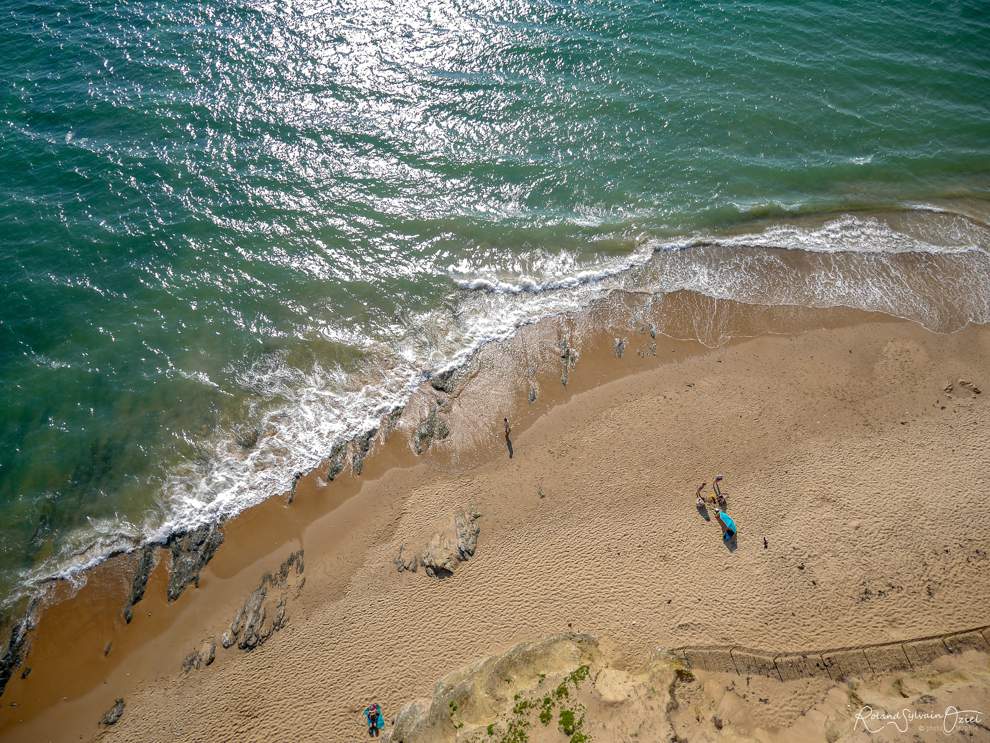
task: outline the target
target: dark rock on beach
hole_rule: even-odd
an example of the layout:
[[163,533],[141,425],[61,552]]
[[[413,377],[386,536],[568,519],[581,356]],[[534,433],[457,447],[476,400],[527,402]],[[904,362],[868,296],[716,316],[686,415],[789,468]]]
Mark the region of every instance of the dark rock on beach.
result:
[[271,577],[267,574],[261,584],[251,595],[235,617],[231,625],[230,630],[233,636],[238,639],[238,647],[243,650],[249,650],[256,647],[267,639],[262,628],[264,623],[266,611],[264,602],[267,595],[268,583]]
[[430,386],[438,392],[443,392],[444,394],[456,396],[465,386],[474,374],[469,365],[462,365],[430,376]]
[[378,431],[378,428],[374,428],[361,436],[354,439],[351,464],[354,475],[360,475],[363,469],[365,459],[370,451],[371,444]]
[[[300,577],[304,569],[303,551],[299,550],[290,555],[275,574],[266,573],[258,586],[235,615],[228,632],[224,633],[220,643],[225,649],[236,644],[242,650],[252,650],[263,644],[276,632],[282,629],[287,622],[286,609],[286,589],[291,588],[295,578]],[[302,579],[295,581],[297,591],[302,588]]]
[[224,538],[220,524],[207,524],[193,530],[174,535],[168,539],[167,545],[171,551],[172,559],[168,588],[168,601],[176,601],[188,584],[193,583],[198,587],[200,572],[213,556],[222,543]]
[[409,572],[417,572],[419,557],[415,554],[408,556],[404,553],[405,545],[401,545],[398,556],[395,558],[394,562],[398,572],[408,571]]
[[454,523],[457,541],[458,560],[465,561],[474,555],[480,530],[476,523],[481,514],[473,512],[462,511],[455,515]]
[[203,668],[212,664],[215,660],[216,648],[216,642],[211,638],[202,643],[199,649],[191,652],[184,658],[182,665],[183,670],[187,673],[195,669]]
[[327,474],[327,480],[331,482],[343,471],[346,460],[346,452],[347,444],[342,442],[335,445],[330,453]]
[[130,623],[133,615],[132,609],[144,596],[149,577],[156,564],[157,545],[147,545],[141,549],[135,574],[133,578],[128,602],[123,612],[126,623]]
[[[0,695],[2,695],[8,682],[13,674],[22,664],[29,648],[29,634],[34,627],[34,614],[38,605],[37,598],[28,605],[23,617],[13,625],[6,644],[0,657]],[[26,669],[25,674],[29,673],[31,669]],[[21,676],[26,679],[26,674]]]
[[117,723],[121,717],[124,711],[125,703],[122,698],[117,698],[114,704],[104,715],[100,721],[103,726],[111,726]]
[[457,368],[449,369],[438,374],[433,374],[430,378],[430,386],[439,392],[445,392],[449,395],[454,390],[455,382],[454,378],[457,373]]
[[434,441],[440,441],[446,439],[450,433],[448,424],[440,414],[436,401],[431,401],[430,410],[426,417],[417,428],[413,436],[413,447],[417,455],[421,455],[431,446]]

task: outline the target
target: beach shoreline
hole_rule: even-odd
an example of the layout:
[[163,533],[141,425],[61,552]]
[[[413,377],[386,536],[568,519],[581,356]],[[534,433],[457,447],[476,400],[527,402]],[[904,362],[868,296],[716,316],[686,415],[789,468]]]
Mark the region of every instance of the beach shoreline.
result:
[[[990,352],[990,333],[980,326],[941,336],[903,320],[858,311],[746,306],[681,292],[659,308],[637,294],[616,293],[581,315],[550,317],[480,350],[463,369],[424,385],[399,417],[386,420],[375,441],[353,443],[343,470],[327,484],[329,461],[299,481],[293,498],[272,498],[224,524],[225,539],[199,580],[171,604],[166,597],[168,559],[163,550],[130,624],[122,617],[136,556],[114,558],[90,572],[85,588],[43,611],[26,660],[5,691],[0,735],[4,740],[73,738],[98,734],[97,721],[119,696],[128,704],[109,737],[197,739],[206,719],[239,738],[290,733],[301,739],[338,739],[363,694],[379,694],[393,712],[400,701],[422,694],[443,671],[524,640],[571,629],[618,637],[628,657],[700,639],[760,645],[789,627],[788,649],[878,642],[985,625],[981,604],[990,587],[965,567],[979,558],[972,525],[939,522],[952,508],[935,495],[978,482],[983,398],[974,392]],[[223,677],[245,690],[266,682],[310,692],[314,683],[341,682],[324,720],[305,715],[299,729],[272,710],[256,709],[258,727],[245,728],[235,714],[210,707],[162,727],[171,708],[223,688]],[[218,638],[261,579],[301,548],[305,580],[281,586],[288,621],[255,650],[221,649]],[[477,551],[442,580],[395,568],[402,547],[417,555],[456,512],[480,511]],[[697,575],[683,576],[697,560],[710,561],[740,585],[759,576],[781,594],[760,610],[738,598],[739,619],[726,628],[697,593],[707,584]],[[728,552],[694,510],[693,488],[718,469],[726,473],[730,510],[740,522],[740,551]],[[850,569],[836,544],[823,550],[795,510],[794,499],[806,504],[827,535],[859,545],[879,543],[867,570],[850,598],[836,575]],[[888,508],[910,506],[933,518],[949,557],[939,557],[911,527],[902,535],[878,518]],[[217,660],[183,673],[183,659],[212,637]],[[368,667],[406,644],[416,648],[398,669]],[[825,596],[858,610],[858,625],[825,626],[840,617]],[[760,566],[756,526],[767,533],[777,567]],[[906,490],[881,498],[868,490],[879,474]],[[511,418],[514,453],[507,458],[501,418]],[[433,614],[444,618],[437,631],[408,622]],[[368,652],[368,632],[380,632],[383,656]],[[803,609],[789,623],[779,601]],[[947,604],[935,607],[927,590],[944,591]],[[159,713],[147,706],[156,693],[165,697]],[[680,578],[655,581],[660,565]],[[973,596],[953,595],[968,580]],[[315,638],[318,651],[298,656]],[[839,515],[854,507],[863,510],[851,519]],[[937,572],[947,588],[931,589]],[[325,668],[330,650],[340,667]],[[360,476],[351,473],[358,447]]]

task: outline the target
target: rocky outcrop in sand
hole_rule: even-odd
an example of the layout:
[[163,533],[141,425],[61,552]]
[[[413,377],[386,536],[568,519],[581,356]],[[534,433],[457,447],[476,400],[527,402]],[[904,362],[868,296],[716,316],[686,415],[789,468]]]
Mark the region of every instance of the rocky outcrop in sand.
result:
[[202,668],[211,665],[214,661],[216,653],[216,643],[212,638],[207,640],[201,645],[199,649],[188,654],[185,658],[182,665],[184,671],[188,673],[192,670]]
[[352,443],[351,465],[354,475],[360,475],[363,470],[363,465],[366,458],[370,452],[372,443],[378,432],[377,427],[354,439]]
[[137,565],[133,579],[127,604],[122,612],[126,622],[130,623],[133,617],[133,607],[143,598],[149,577],[157,562],[158,545],[147,545],[140,550]]
[[172,558],[168,587],[168,601],[176,601],[187,585],[192,583],[198,587],[200,571],[212,558],[224,539],[220,524],[204,524],[196,529],[172,535],[167,542]]
[[114,704],[104,715],[100,721],[103,726],[112,726],[116,724],[124,713],[125,703],[122,698],[117,698]]
[[327,481],[331,482],[343,471],[346,461],[346,453],[347,447],[346,443],[342,442],[335,445],[331,451],[328,460]]
[[429,381],[434,390],[448,394],[453,394],[463,381],[462,377],[465,375],[466,371],[463,367],[454,367],[438,373],[431,375]]
[[235,644],[242,650],[251,650],[263,644],[276,632],[284,627],[287,621],[286,603],[290,593],[301,589],[305,578],[301,577],[304,569],[303,551],[299,550],[290,555],[275,574],[265,573],[259,585],[236,614],[227,632],[222,636],[221,643],[225,649]]
[[472,510],[463,510],[456,513],[448,526],[434,534],[420,553],[406,553],[404,544],[400,547],[399,554],[394,562],[399,572],[407,571],[416,572],[418,566],[422,565],[427,575],[438,578],[445,578],[452,575],[458,563],[470,559],[475,553],[480,529],[477,524],[480,514]]
[[[30,602],[23,616],[12,625],[7,642],[0,657],[0,695],[2,695],[11,677],[17,668],[21,666],[30,646],[29,637],[31,631],[35,625],[35,615],[39,605],[39,599]],[[29,667],[24,674],[30,674]],[[27,679],[27,675],[22,676]]]
[[[241,650],[249,651],[259,647],[287,624],[287,601],[297,595],[305,583],[305,579],[302,575],[304,568],[302,549],[290,554],[275,573],[266,573],[258,585],[235,615],[229,627],[221,636],[220,643],[224,650],[236,645]],[[209,638],[184,658],[182,665],[183,671],[188,672],[206,667],[212,664],[216,658],[217,644],[213,638]]]
[[415,430],[412,440],[413,448],[417,455],[425,453],[435,441],[442,441],[450,435],[449,425],[440,412],[439,405],[436,400],[431,400],[429,410],[426,416]]

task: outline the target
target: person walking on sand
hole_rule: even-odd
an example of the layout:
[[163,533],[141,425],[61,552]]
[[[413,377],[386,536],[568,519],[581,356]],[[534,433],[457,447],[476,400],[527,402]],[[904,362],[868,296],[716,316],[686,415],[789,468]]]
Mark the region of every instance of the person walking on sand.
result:
[[504,432],[508,455],[510,459],[513,457],[513,445],[510,437],[511,429],[508,418],[506,416],[504,419]]

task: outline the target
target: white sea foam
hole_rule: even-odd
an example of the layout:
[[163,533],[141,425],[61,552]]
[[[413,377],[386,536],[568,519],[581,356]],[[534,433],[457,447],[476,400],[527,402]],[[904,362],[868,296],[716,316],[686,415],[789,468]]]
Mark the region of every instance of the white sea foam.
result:
[[[103,521],[67,538],[68,550],[31,570],[26,582],[35,584],[51,576],[76,577],[107,554],[134,546],[143,540],[163,541],[174,531],[231,516],[287,488],[294,472],[313,469],[338,441],[357,436],[378,425],[383,415],[404,404],[430,371],[441,371],[460,364],[484,343],[508,336],[521,325],[555,313],[578,311],[615,288],[664,293],[682,290],[746,302],[857,307],[907,317],[935,328],[957,316],[968,322],[990,323],[990,233],[985,226],[949,215],[935,228],[921,220],[902,231],[877,218],[846,215],[809,226],[778,224],[745,234],[692,236],[678,241],[645,240],[631,255],[606,258],[591,266],[569,252],[534,251],[500,265],[459,263],[451,268],[450,278],[459,291],[442,308],[405,319],[405,331],[386,342],[349,330],[327,330],[322,336],[360,348],[367,363],[355,373],[316,365],[306,371],[292,366],[282,354],[274,353],[237,371],[238,382],[262,400],[256,421],[258,442],[248,450],[236,443],[235,431],[227,431],[199,445],[202,454],[170,472],[157,507],[142,524]],[[810,257],[795,267],[780,257],[792,250]],[[922,269],[900,258],[908,256],[929,257]],[[926,296],[924,285],[940,285],[941,296]]]

